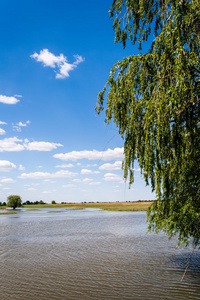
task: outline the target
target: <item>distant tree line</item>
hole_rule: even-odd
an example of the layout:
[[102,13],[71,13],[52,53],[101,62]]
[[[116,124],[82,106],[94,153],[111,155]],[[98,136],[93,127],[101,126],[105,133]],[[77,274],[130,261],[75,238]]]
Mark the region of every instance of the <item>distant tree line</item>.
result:
[[43,204],[46,204],[43,200],[32,202],[28,200],[24,202],[23,201],[22,205],[36,205],[41,204],[39,205]]

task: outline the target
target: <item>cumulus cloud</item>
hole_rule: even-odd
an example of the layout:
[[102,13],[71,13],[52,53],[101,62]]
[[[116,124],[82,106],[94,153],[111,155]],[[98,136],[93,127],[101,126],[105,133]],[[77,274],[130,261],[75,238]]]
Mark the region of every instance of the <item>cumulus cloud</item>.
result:
[[16,124],[21,127],[26,127],[28,123],[29,125],[30,123],[29,119],[28,121],[27,121],[24,123],[21,122],[21,121],[18,123]]
[[3,95],[0,95],[0,102],[6,104],[15,104],[19,102],[20,100],[15,97],[11,96],[11,97]]
[[0,121],[0,125],[7,125],[7,123],[2,121]]
[[11,178],[4,178],[0,180],[1,183],[12,183],[17,182]]
[[50,179],[44,179],[44,182],[55,183],[57,182]]
[[0,128],[0,135],[5,135],[6,131],[4,129]]
[[58,165],[54,167],[59,168],[70,168],[74,166],[73,164],[66,164],[68,165],[62,164],[64,165]]
[[26,149],[30,151],[34,151],[32,150],[39,151],[50,151],[57,148],[58,147],[63,146],[62,144],[46,142],[38,142],[34,141],[34,142],[27,143],[26,145]]
[[17,178],[26,179],[42,179],[63,178],[71,178],[77,175],[77,173],[70,172],[66,170],[61,170],[59,171],[54,173],[42,172],[24,173],[23,173]]
[[31,151],[35,150],[36,151],[50,151],[57,148],[58,147],[62,146],[61,144],[46,142],[39,142],[35,141],[33,142],[29,142],[29,140],[25,139],[18,139],[17,137],[13,137],[11,138],[7,138],[0,140],[0,152],[9,151],[7,152],[20,151],[27,150]]
[[124,149],[122,148],[117,148],[113,149],[109,149],[105,151],[100,151],[94,150],[90,151],[84,150],[86,151],[74,151],[66,153],[55,154],[53,157],[60,159],[65,161],[70,160],[74,161],[82,159],[95,160],[101,160],[105,161],[123,159],[124,157]]
[[97,171],[93,171],[88,169],[82,169],[81,172],[81,174],[98,174],[101,172]]
[[30,121],[29,120],[24,123],[21,122],[21,120],[18,124],[17,122],[16,125],[13,125],[13,130],[19,132],[21,132],[21,127],[26,127],[29,123],[30,125]]
[[83,179],[73,179],[72,181],[77,183],[81,183],[89,185],[99,185],[102,183],[100,182],[96,182],[92,180],[94,179],[89,178],[85,178]]
[[107,171],[117,170],[122,168],[122,161],[117,161],[113,163],[114,164],[108,163],[104,164],[99,167],[100,170],[109,170]]
[[117,181],[123,183],[122,176],[116,174],[110,173],[106,173],[104,176],[104,180],[107,181]]
[[25,169],[25,167],[24,166],[20,164],[19,166],[19,170],[24,171]]
[[13,137],[11,138],[7,138],[0,140],[0,152],[8,151],[9,152],[17,151],[21,151],[25,150],[25,148],[23,144],[23,140],[17,138],[17,137]]
[[96,164],[89,164],[85,167],[95,167],[99,165]]
[[89,185],[100,185],[102,183],[100,182],[90,182]]
[[16,169],[16,165],[10,162],[11,161],[4,160],[0,160],[0,172],[8,172],[13,170]]
[[56,69],[56,78],[59,79],[63,79],[67,77],[69,77],[69,72],[73,70],[77,67],[77,65],[84,61],[84,59],[83,57],[78,55],[74,55],[75,60],[72,64],[68,63],[67,58],[67,57],[62,54],[61,54],[58,56],[57,56],[52,53],[47,49],[42,49],[39,54],[35,52],[35,53],[30,56],[30,57],[34,59],[38,62],[40,62],[42,63],[44,67],[50,67]]
[[62,185],[63,188],[74,188],[76,186],[73,184],[69,184],[65,185]]
[[53,193],[57,191],[58,190],[55,189],[51,190],[46,190],[41,193],[45,194],[49,194]]

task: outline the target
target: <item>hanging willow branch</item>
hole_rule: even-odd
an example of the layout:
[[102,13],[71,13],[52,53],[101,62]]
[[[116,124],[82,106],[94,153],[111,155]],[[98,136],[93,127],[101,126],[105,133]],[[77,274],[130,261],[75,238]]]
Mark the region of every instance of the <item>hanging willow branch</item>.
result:
[[[105,122],[114,121],[120,134],[124,140],[124,150],[125,158],[123,166],[125,179],[129,178],[130,185],[134,179],[132,169],[137,158],[146,184],[151,184],[152,190],[156,192],[157,200],[150,208],[148,212],[149,229],[157,231],[164,230],[171,236],[178,234],[180,241],[188,244],[193,237],[193,246],[200,245],[200,150],[199,146],[200,138],[200,109],[199,105],[200,89],[200,2],[196,0],[192,1],[186,0],[147,1],[127,0],[114,0],[109,15],[114,18],[113,27],[115,31],[115,39],[125,47],[129,38],[134,45],[138,40],[140,48],[150,35],[153,28],[156,37],[151,45],[151,50],[144,54],[130,56],[115,64],[110,71],[110,75],[103,89],[99,93],[96,108],[97,113],[105,110]],[[126,19],[122,12],[126,10]],[[105,105],[105,97],[107,97],[107,102]]]

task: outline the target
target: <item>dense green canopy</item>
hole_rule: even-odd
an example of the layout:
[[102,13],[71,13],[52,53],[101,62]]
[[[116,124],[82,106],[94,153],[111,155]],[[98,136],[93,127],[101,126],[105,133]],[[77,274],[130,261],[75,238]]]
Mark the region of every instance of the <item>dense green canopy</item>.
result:
[[124,150],[125,158],[123,166],[125,179],[129,178],[131,184],[134,178],[133,174],[134,162],[137,158],[146,183],[152,185],[152,190],[156,192],[157,199],[148,211],[149,228],[156,231],[164,230],[171,236],[178,234],[180,241],[187,244],[191,241],[195,247],[200,244],[200,151],[199,147],[200,137],[200,65],[200,0],[167,0],[163,1],[153,0],[114,0],[109,15],[114,18],[115,40],[122,43],[125,48],[128,38],[134,45],[138,40],[140,48],[143,42],[154,35],[150,50],[144,54],[130,56],[115,64],[112,68],[106,85],[99,94],[96,109],[99,114],[104,108],[105,97],[107,97],[107,104],[105,109],[106,123],[113,121],[118,128],[120,134],[124,140]]
[[7,201],[7,205],[8,207],[12,207],[14,209],[17,207],[21,207],[22,205],[22,201],[20,196],[16,195],[10,195],[9,197],[8,195]]

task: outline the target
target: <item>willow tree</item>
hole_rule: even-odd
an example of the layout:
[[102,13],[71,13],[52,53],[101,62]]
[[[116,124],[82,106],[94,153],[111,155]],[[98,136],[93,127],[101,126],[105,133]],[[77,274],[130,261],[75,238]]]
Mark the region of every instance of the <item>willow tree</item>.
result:
[[[96,109],[97,113],[104,110],[106,123],[113,121],[116,125],[120,134],[124,140],[124,153],[125,157],[123,165],[125,179],[132,183],[134,179],[134,161],[138,160],[142,174],[147,184],[151,184],[152,189],[156,194],[156,200],[150,207],[147,213],[150,230],[158,231],[163,230],[171,237],[178,234],[179,241],[188,244],[192,242],[194,246],[200,245],[200,151],[199,147],[200,137],[200,109],[199,105],[200,97],[200,4],[199,0],[114,0],[110,10],[110,16],[114,19],[113,26],[115,33],[115,42],[121,42],[124,48],[128,39],[134,46],[137,42],[140,49],[148,39],[151,43],[150,49],[144,54],[129,56],[118,62],[113,66],[105,86],[99,94]],[[105,97],[107,101],[104,109]]]

